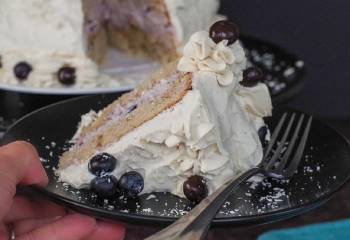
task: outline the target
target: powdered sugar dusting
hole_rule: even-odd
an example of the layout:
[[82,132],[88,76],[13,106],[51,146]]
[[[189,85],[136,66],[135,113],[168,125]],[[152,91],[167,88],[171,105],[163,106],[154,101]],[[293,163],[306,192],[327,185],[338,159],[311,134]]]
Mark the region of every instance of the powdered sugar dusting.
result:
[[249,61],[248,66],[256,65],[262,68],[264,72],[265,76],[265,83],[268,87],[272,96],[278,95],[287,90],[289,86],[293,85],[303,71],[305,63],[301,60],[297,60],[293,61],[290,58],[288,62],[279,55],[273,54],[274,50],[270,49],[268,45],[262,45],[255,48],[251,48],[247,53]]

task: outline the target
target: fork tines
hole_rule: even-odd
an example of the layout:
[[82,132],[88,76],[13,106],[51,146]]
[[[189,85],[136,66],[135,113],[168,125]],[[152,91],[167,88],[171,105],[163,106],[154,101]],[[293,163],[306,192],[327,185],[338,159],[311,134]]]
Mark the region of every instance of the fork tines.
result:
[[[302,158],[311,126],[312,120],[312,116],[305,117],[305,114],[300,114],[299,119],[296,123],[295,120],[298,114],[296,113],[289,114],[285,112],[274,130],[269,144],[265,151],[263,159],[264,167],[267,172],[271,172],[274,175],[279,175],[285,177],[291,177],[295,172]],[[296,145],[297,141],[299,143]],[[303,120],[306,118],[306,121]],[[287,121],[285,120],[290,119]]]

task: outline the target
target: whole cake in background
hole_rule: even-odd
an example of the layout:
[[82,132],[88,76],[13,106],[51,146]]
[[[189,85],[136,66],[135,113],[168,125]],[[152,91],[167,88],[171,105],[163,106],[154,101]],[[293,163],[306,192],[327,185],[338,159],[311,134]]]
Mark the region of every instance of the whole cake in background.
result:
[[183,42],[186,42],[192,33],[209,25],[214,21],[219,4],[219,0],[58,0],[2,0],[0,4],[0,55],[1,59],[0,72],[0,82],[11,84],[18,84],[39,87],[59,87],[70,86],[91,88],[97,86],[106,85],[108,78],[100,73],[99,66],[105,60],[108,49],[113,47],[130,54],[154,59],[164,63],[176,59]]
[[269,139],[269,131],[262,118],[271,115],[272,108],[270,96],[266,85],[261,83],[262,75],[260,70],[252,67],[247,69],[245,53],[238,39],[239,33],[237,26],[229,21],[219,21],[211,27],[210,32],[202,31],[193,34],[184,48],[183,55],[179,61],[169,65],[151,79],[143,83],[133,91],[124,95],[104,109],[97,113],[93,111],[83,116],[77,132],[72,140],[74,144],[60,159],[57,173],[61,180],[76,188],[89,188],[104,196],[110,196],[120,192],[133,196],[138,194],[167,191],[182,197],[186,196],[191,201],[198,202],[234,176],[258,164],[262,160],[263,144]]

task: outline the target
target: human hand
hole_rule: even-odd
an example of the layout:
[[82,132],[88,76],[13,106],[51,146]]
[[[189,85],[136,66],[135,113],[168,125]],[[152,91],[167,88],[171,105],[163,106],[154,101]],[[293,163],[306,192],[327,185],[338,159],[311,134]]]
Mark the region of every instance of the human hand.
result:
[[0,240],[6,240],[10,239],[9,226],[11,226],[17,240],[93,240],[97,239],[110,240],[119,240],[124,238],[125,232],[124,227],[120,225],[97,221],[93,218],[84,215],[73,213],[69,213],[63,208],[53,203],[42,200],[36,200],[21,196],[16,196],[16,185],[36,185],[44,187],[48,184],[48,178],[41,164],[37,153],[33,146],[25,142],[16,142],[5,146],[0,147]]

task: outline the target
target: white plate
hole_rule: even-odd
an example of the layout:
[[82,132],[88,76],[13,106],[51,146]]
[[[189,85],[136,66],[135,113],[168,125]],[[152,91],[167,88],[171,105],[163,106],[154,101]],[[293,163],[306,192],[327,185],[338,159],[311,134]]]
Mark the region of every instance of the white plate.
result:
[[107,93],[113,93],[127,91],[132,89],[140,82],[148,78],[153,73],[161,67],[159,63],[135,57],[131,57],[115,50],[111,49],[108,54],[105,62],[101,67],[101,71],[109,76],[119,80],[114,80],[115,82],[111,84],[113,86],[105,86],[93,88],[83,87],[78,86],[57,88],[57,87],[48,88],[50,87],[43,88],[18,85],[6,84],[0,82],[0,89],[7,91],[29,94],[52,95],[83,95]]

